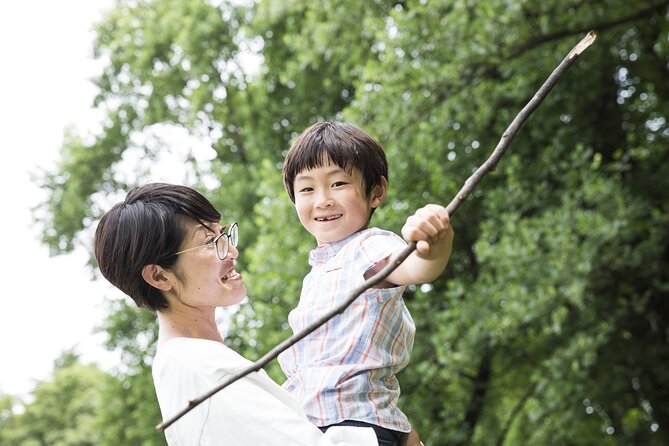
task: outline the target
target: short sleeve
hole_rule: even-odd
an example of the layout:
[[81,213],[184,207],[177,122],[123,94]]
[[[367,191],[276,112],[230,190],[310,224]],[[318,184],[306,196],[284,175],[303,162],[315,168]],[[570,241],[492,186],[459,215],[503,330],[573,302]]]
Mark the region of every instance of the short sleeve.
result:
[[381,261],[399,250],[403,249],[407,244],[402,238],[391,232],[375,229],[367,231],[364,236],[359,239],[359,245],[356,250],[356,268],[364,273]]

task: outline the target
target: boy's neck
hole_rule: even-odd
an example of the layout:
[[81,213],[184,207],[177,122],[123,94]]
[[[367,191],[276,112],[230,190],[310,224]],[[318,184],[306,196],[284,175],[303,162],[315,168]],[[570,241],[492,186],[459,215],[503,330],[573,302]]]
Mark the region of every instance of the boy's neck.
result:
[[318,247],[323,246],[331,244],[338,243],[349,238],[354,235],[359,233],[365,230],[369,229],[369,221],[366,225],[356,231],[353,232],[340,239],[328,242],[321,242],[318,240],[316,240],[317,244]]

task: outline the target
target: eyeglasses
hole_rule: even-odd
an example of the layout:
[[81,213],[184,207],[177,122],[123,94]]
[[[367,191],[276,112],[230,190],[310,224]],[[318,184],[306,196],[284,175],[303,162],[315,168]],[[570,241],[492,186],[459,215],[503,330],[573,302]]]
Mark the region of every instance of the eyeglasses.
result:
[[[199,249],[203,247],[208,247],[210,248],[215,247],[217,256],[220,260],[224,260],[227,256],[229,251],[229,245],[236,247],[238,242],[238,226],[236,222],[232,224],[226,225],[221,229],[221,233],[205,244],[193,247],[178,252],[174,255],[177,255]],[[218,242],[223,238],[222,245]]]

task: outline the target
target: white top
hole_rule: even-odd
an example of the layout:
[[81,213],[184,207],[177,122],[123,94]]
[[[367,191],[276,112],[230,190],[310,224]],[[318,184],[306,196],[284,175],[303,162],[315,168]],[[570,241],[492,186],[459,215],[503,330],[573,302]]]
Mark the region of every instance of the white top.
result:
[[[212,445],[257,446],[269,445],[338,446],[378,446],[376,436],[371,428],[338,427],[331,429],[324,434],[308,420],[296,401],[263,371],[252,373],[227,387],[196,407],[165,430],[166,439],[170,446],[208,446]],[[219,342],[188,338],[172,338],[159,346],[153,364],[152,372],[159,403],[163,417],[167,419],[186,407],[189,400],[200,397],[215,387],[227,377],[249,366],[251,362]]]
[[[327,426],[347,420],[361,421],[397,431],[409,432],[411,428],[408,418],[398,407],[400,389],[396,374],[409,363],[414,341],[415,325],[402,298],[404,285],[388,288],[375,288],[366,290],[341,314],[336,315],[319,328],[278,356],[278,360],[288,379],[283,386],[300,404],[311,422],[319,426]],[[322,245],[311,251],[309,260],[312,270],[304,279],[298,306],[290,312],[288,320],[294,332],[299,332],[350,297],[351,291],[365,282],[365,272],[393,253],[405,247],[407,243],[394,233],[376,228],[371,228],[356,233],[342,240]]]

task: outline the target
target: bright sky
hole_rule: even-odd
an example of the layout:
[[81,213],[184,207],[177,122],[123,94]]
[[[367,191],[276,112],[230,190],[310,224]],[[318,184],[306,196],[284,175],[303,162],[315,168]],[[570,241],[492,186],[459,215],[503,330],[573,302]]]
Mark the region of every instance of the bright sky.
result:
[[0,297],[0,392],[23,396],[33,389],[35,381],[47,378],[55,360],[62,351],[76,347],[86,361],[95,361],[106,367],[112,366],[115,360],[101,346],[102,335],[92,335],[93,328],[102,322],[104,315],[103,296],[115,296],[107,283],[92,283],[86,265],[87,254],[83,252],[50,259],[47,249],[40,245],[30,210],[41,199],[41,191],[30,182],[30,174],[38,166],[51,166],[57,157],[65,126],[73,122],[79,127],[94,127],[96,120],[90,110],[95,88],[88,80],[100,70],[91,57],[91,24],[98,19],[100,11],[111,6],[112,0],[37,0],[1,2],[0,9],[0,183],[2,190],[2,217],[0,221],[0,235],[2,291]]

